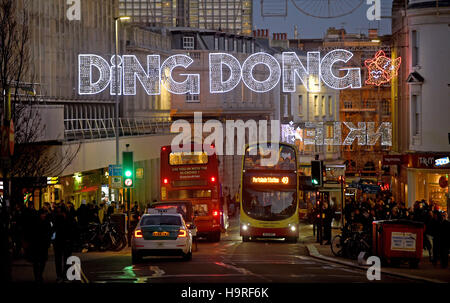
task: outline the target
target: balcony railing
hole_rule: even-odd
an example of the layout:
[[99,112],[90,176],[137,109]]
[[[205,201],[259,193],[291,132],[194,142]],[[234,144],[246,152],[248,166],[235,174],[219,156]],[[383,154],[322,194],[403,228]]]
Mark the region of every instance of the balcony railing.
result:
[[[116,136],[115,118],[108,118],[104,119],[64,119],[65,131],[65,139],[69,141],[73,140],[88,139],[112,138]],[[163,117],[159,118],[119,118],[119,136],[133,136],[153,134],[160,134],[169,133],[171,121],[168,117]]]

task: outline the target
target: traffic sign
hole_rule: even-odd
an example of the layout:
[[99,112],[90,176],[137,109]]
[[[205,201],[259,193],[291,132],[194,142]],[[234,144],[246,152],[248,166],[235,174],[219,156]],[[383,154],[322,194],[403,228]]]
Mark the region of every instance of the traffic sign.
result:
[[108,168],[108,172],[109,176],[120,177],[122,176],[122,165],[109,165]]
[[122,188],[122,176],[109,176],[109,186],[110,188],[114,188],[118,189]]

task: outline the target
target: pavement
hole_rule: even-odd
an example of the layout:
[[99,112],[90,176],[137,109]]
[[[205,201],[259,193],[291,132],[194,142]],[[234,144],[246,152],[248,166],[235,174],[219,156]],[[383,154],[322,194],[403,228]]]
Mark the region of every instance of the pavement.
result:
[[[450,267],[445,269],[441,268],[439,264],[435,267],[430,261],[427,251],[425,251],[417,269],[409,268],[408,264],[402,264],[398,267],[381,267],[381,273],[384,274],[406,278],[423,282],[438,283],[450,283]],[[321,245],[315,241],[312,225],[301,225],[300,234],[304,236],[300,238],[306,245],[310,256],[318,259],[355,268],[359,268],[366,271],[370,265],[365,265],[365,260],[361,261],[340,257],[337,257],[332,253],[330,245]],[[333,229],[333,236],[339,233],[339,229]]]

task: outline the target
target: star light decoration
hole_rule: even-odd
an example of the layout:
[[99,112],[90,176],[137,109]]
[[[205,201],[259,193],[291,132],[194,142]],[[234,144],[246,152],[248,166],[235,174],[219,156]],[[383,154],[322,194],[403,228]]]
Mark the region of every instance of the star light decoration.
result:
[[381,50],[376,53],[374,58],[365,60],[364,64],[367,68],[369,72],[368,79],[364,82],[368,85],[374,85],[379,86],[385,83],[388,83],[392,78],[397,76],[398,72],[401,62],[401,56],[393,60],[385,56],[385,51]]

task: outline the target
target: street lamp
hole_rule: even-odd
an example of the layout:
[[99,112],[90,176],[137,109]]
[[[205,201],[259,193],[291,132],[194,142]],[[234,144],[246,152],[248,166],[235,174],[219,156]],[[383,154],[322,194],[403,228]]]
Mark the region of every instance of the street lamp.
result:
[[115,131],[116,139],[116,165],[120,165],[119,156],[119,94],[119,79],[118,58],[119,39],[118,38],[118,27],[119,21],[125,20],[129,20],[132,19],[128,16],[122,16],[118,17],[114,17],[115,25],[115,61],[116,71],[115,88],[116,86],[115,95],[115,125],[116,133]]

